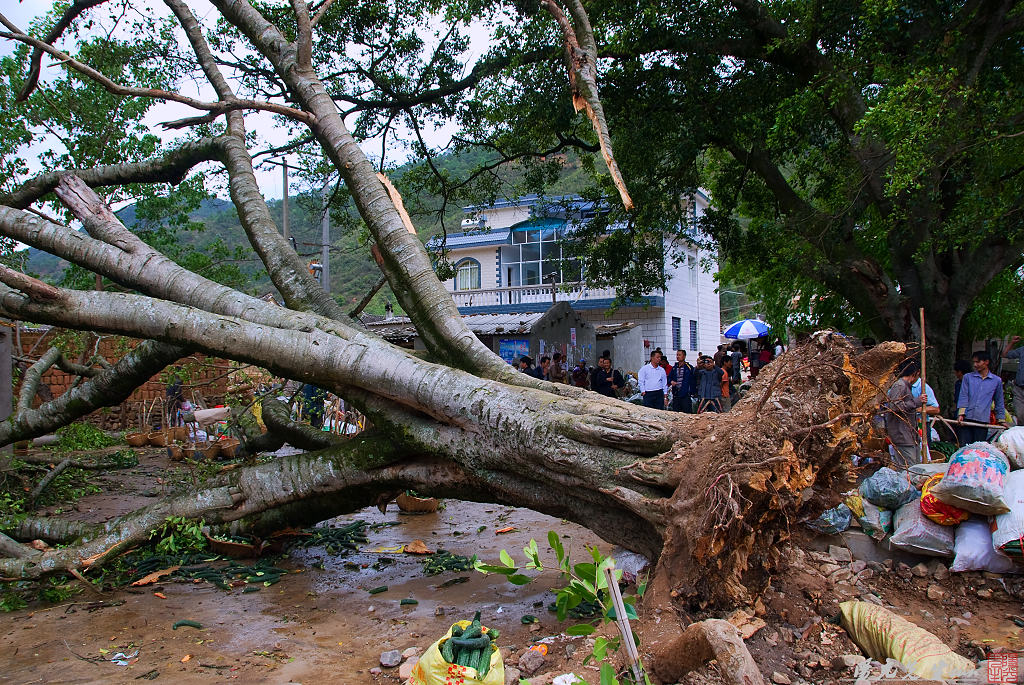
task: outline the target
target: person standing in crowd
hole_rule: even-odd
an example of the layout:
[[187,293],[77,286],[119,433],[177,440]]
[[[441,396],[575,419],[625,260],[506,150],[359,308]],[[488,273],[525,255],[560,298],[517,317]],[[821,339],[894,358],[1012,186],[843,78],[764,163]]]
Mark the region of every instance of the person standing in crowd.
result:
[[650,363],[643,366],[639,372],[639,388],[641,393],[643,405],[652,408],[665,409],[665,394],[668,388],[666,375],[661,366],[661,353],[656,350],[650,353]]
[[[957,401],[958,423],[962,424],[964,420],[989,425],[993,410],[999,422],[1006,422],[1002,380],[989,370],[990,356],[987,351],[977,351],[972,356],[974,371],[964,376]],[[958,430],[961,441],[965,444],[986,440],[990,429],[985,427],[959,425]]]
[[535,376],[535,371],[533,361],[528,355],[522,355],[519,360],[519,369],[521,372],[531,376]]
[[617,397],[617,391],[625,385],[622,375],[618,370],[612,370],[612,363],[610,357],[606,356],[602,356],[598,361],[598,367],[592,371],[590,382],[590,386],[592,390],[608,397]]
[[552,357],[552,362],[548,372],[549,380],[555,383],[567,383],[567,371],[562,362],[562,356],[560,352],[555,352]]
[[303,407],[308,417],[310,426],[318,429],[322,428],[324,423],[325,409],[324,402],[327,396],[327,391],[315,385],[307,383],[302,388]]
[[732,366],[732,358],[728,355],[723,356],[719,369],[721,370],[720,389],[721,394],[720,405],[722,413],[731,411],[731,388]]
[[589,388],[589,377],[590,373],[585,360],[581,358],[573,369],[571,376],[574,387]]
[[678,412],[693,413],[692,401],[691,397],[694,389],[694,369],[692,365],[686,362],[686,352],[682,350],[676,350],[676,362],[673,366],[667,380],[672,391],[671,410]]
[[1018,344],[1021,340],[1021,336],[1015,334],[1007,344],[1004,352],[1002,356],[1008,359],[1016,359],[1018,362],[1018,367],[1015,375],[1011,383],[1011,389],[1013,405],[1013,412],[1016,418],[1017,425],[1024,425],[1024,345],[1019,346],[1014,349],[1014,345]]
[[955,361],[954,366],[954,372],[956,379],[954,389],[954,406],[956,406],[958,402],[964,376],[972,371],[971,363],[966,360],[960,359]]
[[730,356],[732,364],[731,370],[732,382],[739,385],[742,381],[741,377],[743,353],[742,348],[742,344],[738,341],[733,344]]
[[[933,390],[929,384],[925,383],[925,391],[927,399],[925,406],[925,412],[926,416],[935,416],[941,414],[941,408],[939,403]],[[912,386],[912,394],[915,399],[919,397],[922,391],[921,389],[922,381],[919,376]],[[929,419],[927,423],[927,430],[925,434],[930,446],[932,440],[931,436],[933,419]]]
[[720,365],[721,359],[727,354],[726,349],[726,345],[720,344],[717,348],[713,356],[713,361],[716,366]]
[[714,365],[713,358],[705,356],[699,359],[696,371],[696,381],[698,392],[698,404],[697,413],[712,412],[721,412],[721,384],[723,373],[722,369]]
[[535,370],[535,376],[541,380],[549,380],[549,371],[551,364],[551,358],[545,355],[541,357],[539,366]]
[[748,356],[750,372],[750,378],[753,380],[758,376],[761,368],[761,364],[760,349],[768,342],[763,338],[757,340],[757,348],[752,344],[756,341],[751,341],[748,347]]
[[898,371],[899,377],[890,388],[887,394],[887,411],[885,415],[886,431],[895,451],[893,464],[904,469],[921,462],[921,457],[918,444],[917,419],[916,413],[928,398],[927,392],[919,394],[915,399],[912,390],[913,383],[919,379],[919,366],[912,360],[906,360]]
[[665,373],[667,377],[671,370],[671,366],[666,359],[664,353],[660,347],[657,347],[655,350],[660,356],[661,361],[660,366]]

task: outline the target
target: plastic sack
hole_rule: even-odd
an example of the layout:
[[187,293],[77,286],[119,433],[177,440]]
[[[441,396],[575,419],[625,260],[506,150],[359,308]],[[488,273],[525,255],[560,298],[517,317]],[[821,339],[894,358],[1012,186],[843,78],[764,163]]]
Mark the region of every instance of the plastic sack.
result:
[[858,519],[862,529],[865,533],[877,540],[882,540],[893,531],[893,512],[889,510],[877,507],[869,502],[863,501],[864,516]]
[[908,469],[907,474],[909,481],[915,488],[920,489],[927,480],[938,473],[945,474],[949,466],[947,462],[936,463],[915,464]]
[[997,440],[996,444],[1009,460],[1014,468],[1024,468],[1024,426],[1015,426],[1003,431]]
[[918,493],[905,476],[887,467],[883,467],[861,483],[859,490],[863,498],[875,505],[884,509],[897,510],[903,505],[918,497]]
[[955,533],[955,558],[949,569],[954,572],[973,571],[987,571],[995,573],[1007,573],[1015,570],[1015,565],[1010,558],[996,551],[993,544],[993,537],[988,522],[978,519],[971,519],[965,521],[958,526]]
[[[467,627],[471,621],[460,621],[452,625],[445,635],[430,646],[415,665],[405,685],[447,685],[451,683],[459,683],[465,685],[504,685],[505,681],[503,661],[500,651],[492,640],[491,647],[492,651],[489,670],[481,680],[478,676],[476,669],[447,662],[441,654],[441,645],[452,636],[452,629],[456,626]],[[482,630],[487,633],[487,627]]]
[[953,505],[942,502],[932,493],[932,489],[943,479],[944,474],[938,473],[928,479],[922,486],[922,496],[920,503],[922,513],[931,520],[943,526],[955,526],[970,518],[970,513]]
[[1006,477],[1009,471],[1009,463],[1005,456],[991,444],[983,442],[976,442],[962,448],[955,453],[950,460],[946,475],[939,484],[932,489],[932,493],[942,502],[956,506],[969,512],[984,515],[995,515],[1008,512],[1009,508],[1003,498],[1003,493]]
[[816,519],[807,523],[808,526],[817,531],[824,534],[838,534],[848,529],[852,518],[852,513],[849,507],[845,504],[841,504],[834,508],[825,511]]
[[952,555],[954,547],[954,528],[939,525],[925,516],[918,501],[905,504],[896,511],[894,518],[895,531],[890,539],[891,545],[906,551],[923,555],[947,557]]
[[1004,554],[1014,557],[1024,557],[1024,471],[1013,471],[1008,475],[1004,495],[1005,501],[1009,504],[1010,512],[995,516],[992,532],[992,541],[994,548]]
[[912,674],[927,680],[946,680],[965,675],[975,669],[974,662],[956,653],[934,635],[884,608],[867,602],[848,601],[840,604],[841,623],[852,639],[870,658],[883,662],[888,658],[896,659]]

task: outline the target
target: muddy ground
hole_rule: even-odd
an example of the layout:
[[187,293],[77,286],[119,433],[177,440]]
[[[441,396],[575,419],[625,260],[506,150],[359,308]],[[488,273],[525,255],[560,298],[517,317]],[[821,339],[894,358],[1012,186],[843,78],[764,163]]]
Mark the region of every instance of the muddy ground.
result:
[[[147,680],[185,683],[229,680],[256,683],[398,683],[399,668],[379,669],[382,651],[426,648],[454,622],[480,610],[485,624],[499,629],[510,676],[524,651],[538,643],[545,644],[546,655],[530,682],[547,684],[557,675],[571,671],[595,684],[598,679],[594,664],[582,665],[593,638],[570,638],[561,632],[576,621],[561,623],[547,610],[559,577],[548,570],[527,586],[514,586],[498,576],[467,572],[424,576],[421,558],[393,549],[418,538],[428,546],[496,563],[501,548],[522,559],[521,548],[535,537],[549,562],[554,559],[546,544],[547,531],[556,530],[577,561],[589,560],[585,545],[597,545],[604,554],[612,550],[584,528],[527,510],[449,500],[437,514],[406,515],[391,503],[384,514],[373,508],[331,521],[339,525],[359,518],[371,524],[398,524],[373,528],[359,551],[342,558],[319,548],[296,550],[275,564],[293,572],[258,592],[222,591],[207,583],[163,582],[144,588],[125,588],[100,595],[89,589],[58,605],[37,603],[19,611],[0,615],[0,632],[6,649],[1,683],[134,683]],[[839,656],[860,653],[844,631],[826,620],[836,614],[838,602],[858,598],[881,603],[932,632],[965,655],[978,660],[985,652],[1021,649],[1021,630],[1011,618],[1023,614],[1024,581],[981,573],[949,574],[944,564],[928,559],[886,554],[876,549],[868,554],[859,530],[828,538],[795,529],[790,567],[778,575],[751,618],[732,616],[739,624],[763,625],[746,642],[764,674],[776,682],[838,683],[851,677],[851,670],[835,667]],[[141,450],[140,466],[93,477],[104,492],[84,497],[63,514],[97,522],[150,503],[162,492],[191,481],[193,474],[155,450]],[[720,682],[714,665],[687,677],[689,683]],[[183,618],[200,623],[203,628],[171,627]],[[528,613],[541,621],[529,627],[520,621]],[[372,596],[367,590],[386,585],[389,590]],[[124,666],[111,661],[119,653],[128,657]],[[418,604],[401,605],[401,599],[416,599]],[[442,586],[457,577],[468,580]]]

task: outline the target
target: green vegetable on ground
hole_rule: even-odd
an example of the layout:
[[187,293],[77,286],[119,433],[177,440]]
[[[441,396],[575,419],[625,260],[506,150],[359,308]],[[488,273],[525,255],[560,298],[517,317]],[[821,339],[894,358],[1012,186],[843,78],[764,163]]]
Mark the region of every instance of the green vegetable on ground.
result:
[[199,622],[191,620],[180,620],[173,624],[172,629],[176,630],[180,627],[190,627],[201,630],[202,626]]

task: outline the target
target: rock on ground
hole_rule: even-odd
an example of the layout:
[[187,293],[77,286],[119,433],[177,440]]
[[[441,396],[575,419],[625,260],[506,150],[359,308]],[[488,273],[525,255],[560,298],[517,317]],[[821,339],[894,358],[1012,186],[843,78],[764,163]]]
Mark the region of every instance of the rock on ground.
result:
[[380,656],[380,663],[382,667],[389,668],[398,667],[402,660],[401,653],[397,650],[384,651]]
[[544,664],[546,660],[544,656],[540,652],[531,649],[524,652],[519,658],[518,665],[521,672],[528,677],[536,673]]

